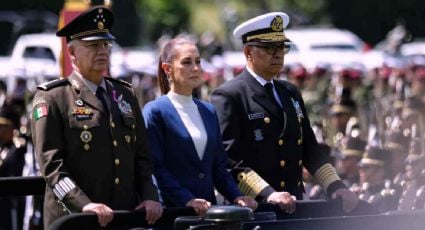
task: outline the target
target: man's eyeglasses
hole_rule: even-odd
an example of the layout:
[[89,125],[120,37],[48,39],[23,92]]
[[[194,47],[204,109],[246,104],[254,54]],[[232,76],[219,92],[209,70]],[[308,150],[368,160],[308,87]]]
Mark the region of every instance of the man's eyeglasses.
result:
[[105,40],[101,40],[103,41],[89,42],[81,44],[83,46],[91,50],[98,50],[103,49],[105,48],[109,50],[111,49],[113,45],[111,41]]
[[282,53],[286,54],[288,53],[290,49],[290,45],[288,43],[284,43],[279,45],[265,45],[256,43],[254,44],[248,44],[248,45],[260,48],[266,51],[266,53],[270,55],[274,55],[277,53]]

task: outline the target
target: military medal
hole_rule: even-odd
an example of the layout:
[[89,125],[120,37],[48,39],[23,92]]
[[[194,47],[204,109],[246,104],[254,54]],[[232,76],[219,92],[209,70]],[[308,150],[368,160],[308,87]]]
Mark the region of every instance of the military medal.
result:
[[92,139],[92,135],[90,131],[85,130],[81,132],[80,137],[82,141],[82,142],[86,143],[84,144],[84,148],[87,152],[90,148],[89,143]]
[[77,107],[73,109],[72,114],[76,119],[77,121],[88,120],[93,116],[93,112],[92,109],[84,107]]
[[80,99],[79,99],[75,101],[76,105],[79,106],[83,106],[84,105],[82,100]]
[[304,116],[300,106],[299,101],[297,101],[292,98],[291,99],[291,100],[296,111],[297,117],[300,118],[304,118]]

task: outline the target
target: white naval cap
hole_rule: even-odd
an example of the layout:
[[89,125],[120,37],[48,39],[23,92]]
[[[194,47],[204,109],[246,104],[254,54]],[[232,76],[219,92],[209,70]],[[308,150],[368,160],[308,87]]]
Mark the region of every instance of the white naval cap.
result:
[[234,38],[241,39],[244,44],[248,42],[280,42],[289,41],[284,34],[284,30],[289,23],[289,17],[286,13],[280,12],[273,12],[264,14],[251,19],[239,25],[233,32]]

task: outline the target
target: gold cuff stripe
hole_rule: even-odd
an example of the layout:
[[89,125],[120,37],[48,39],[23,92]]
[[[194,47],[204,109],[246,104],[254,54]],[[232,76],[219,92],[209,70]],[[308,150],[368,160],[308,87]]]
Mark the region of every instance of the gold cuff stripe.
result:
[[329,185],[334,182],[338,180],[341,180],[336,171],[331,164],[327,163],[318,169],[314,175],[315,180],[322,186],[322,188],[326,191]]
[[262,190],[268,186],[269,186],[268,183],[263,180],[258,174],[251,170],[252,171],[246,172],[242,172],[238,174],[238,179],[239,183],[238,186],[241,192],[245,195],[255,198]]
[[260,34],[249,36],[248,36],[246,40],[249,41],[253,40],[254,39],[264,39],[277,41],[281,41],[286,40],[286,37],[283,32],[273,32],[271,33],[264,34]]
[[107,33],[110,31],[107,29],[95,29],[97,30],[92,30],[81,32],[77,34],[71,35],[70,38],[73,39],[83,36],[97,33],[103,33],[101,32]]

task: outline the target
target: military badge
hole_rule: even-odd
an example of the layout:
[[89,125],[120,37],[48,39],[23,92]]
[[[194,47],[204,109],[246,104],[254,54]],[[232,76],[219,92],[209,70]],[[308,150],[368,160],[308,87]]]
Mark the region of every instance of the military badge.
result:
[[78,121],[91,119],[93,113],[92,109],[83,107],[76,107],[78,108],[74,108],[72,112],[72,115],[75,116],[76,120],[78,120]]
[[36,106],[37,107],[33,109],[33,117],[35,121],[39,120],[39,119],[48,115],[48,108],[47,104],[40,104]]
[[117,94],[115,90],[113,90],[113,98],[115,102],[117,102],[120,112],[127,116],[132,117],[133,117],[133,112],[130,104],[124,100],[123,101],[123,96],[122,94],[117,97],[116,94]]
[[254,130],[254,140],[257,141],[262,141],[264,139],[263,134],[261,129],[258,129]]
[[282,31],[283,29],[283,20],[281,16],[276,16],[272,21],[270,26],[273,31]]
[[81,132],[80,137],[83,143],[86,143],[84,144],[84,148],[87,152],[90,148],[89,142],[92,140],[92,136],[91,132],[90,132],[86,130],[85,130]]
[[292,98],[291,99],[291,100],[295,109],[296,113],[298,118],[304,118],[304,116],[302,110],[300,106],[299,101],[297,101]]
[[76,105],[79,106],[83,106],[84,104],[82,100],[80,99],[79,99],[75,101]]
[[253,114],[248,114],[249,121],[250,120],[259,119],[264,118],[264,113],[255,113]]

